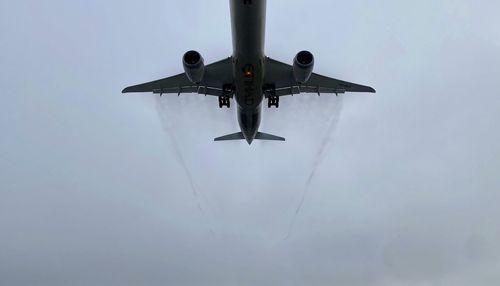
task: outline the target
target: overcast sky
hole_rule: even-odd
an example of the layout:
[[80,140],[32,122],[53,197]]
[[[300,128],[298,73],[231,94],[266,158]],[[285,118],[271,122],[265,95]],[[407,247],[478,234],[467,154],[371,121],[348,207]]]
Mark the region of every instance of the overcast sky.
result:
[[182,72],[181,57],[190,48],[200,51],[208,63],[231,55],[229,1],[172,1],[22,0],[0,2],[0,285],[24,285],[365,285],[444,286],[500,285],[500,93],[498,85],[500,76],[500,2],[491,0],[393,1],[269,0],[267,11],[266,55],[290,63],[297,52],[306,48],[315,54],[315,72],[375,87],[377,95],[347,94],[341,97],[305,95],[282,98],[279,109],[265,109],[261,131],[287,137],[287,142],[212,142],[214,137],[238,131],[235,109],[218,109],[217,98],[190,94],[159,99],[151,94],[120,95],[123,87]]

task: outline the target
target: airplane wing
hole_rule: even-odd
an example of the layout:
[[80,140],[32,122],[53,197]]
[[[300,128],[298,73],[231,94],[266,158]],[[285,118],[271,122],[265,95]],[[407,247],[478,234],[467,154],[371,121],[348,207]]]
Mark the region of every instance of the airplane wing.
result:
[[233,81],[232,58],[228,58],[205,66],[205,71],[203,81],[198,85],[192,83],[187,77],[185,73],[145,83],[127,87],[121,93],[144,92],[151,92],[157,94],[164,94],[173,93],[177,94],[186,93],[195,93],[207,95],[233,97],[234,92],[230,91],[230,93],[224,90],[224,84],[232,85]]
[[[266,58],[266,69],[265,84],[275,88],[274,95],[279,96],[291,95],[303,93],[334,93],[336,94],[348,92],[368,92],[375,93],[376,91],[371,87],[348,82],[328,77],[313,73],[308,81],[304,84],[297,83],[293,75],[293,66],[274,60],[270,58]],[[265,90],[265,96],[267,97],[271,95],[271,90]]]

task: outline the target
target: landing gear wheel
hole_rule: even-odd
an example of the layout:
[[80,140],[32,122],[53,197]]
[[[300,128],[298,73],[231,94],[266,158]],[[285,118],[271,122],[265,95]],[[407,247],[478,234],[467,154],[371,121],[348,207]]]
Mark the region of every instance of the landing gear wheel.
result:
[[268,99],[268,108],[272,108],[270,107],[275,106],[277,109],[279,106],[279,96],[269,96]]
[[223,108],[221,107],[226,106],[228,108],[230,108],[230,98],[225,96],[219,96],[219,108]]

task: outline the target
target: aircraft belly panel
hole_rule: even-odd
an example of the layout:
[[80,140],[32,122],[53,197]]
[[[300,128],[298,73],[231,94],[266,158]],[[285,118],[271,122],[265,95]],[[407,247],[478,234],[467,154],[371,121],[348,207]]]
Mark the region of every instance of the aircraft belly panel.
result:
[[251,63],[239,60],[237,61],[240,62],[235,65],[235,75],[236,101],[241,108],[246,109],[253,109],[260,105],[263,99],[262,85],[263,79],[263,75],[262,64],[258,61],[255,63]]

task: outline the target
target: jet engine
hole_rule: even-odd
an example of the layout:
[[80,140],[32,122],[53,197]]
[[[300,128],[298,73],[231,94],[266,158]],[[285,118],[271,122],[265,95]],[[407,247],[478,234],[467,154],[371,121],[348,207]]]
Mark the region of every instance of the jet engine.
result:
[[186,75],[191,82],[195,84],[199,84],[203,80],[204,72],[204,60],[202,56],[196,51],[192,50],[185,53],[183,57],[183,65]]
[[314,65],[314,57],[312,53],[308,51],[301,51],[295,56],[293,64],[293,73],[296,81],[300,84],[306,83],[309,79],[312,73]]

